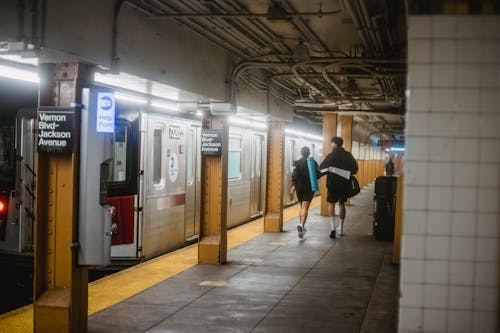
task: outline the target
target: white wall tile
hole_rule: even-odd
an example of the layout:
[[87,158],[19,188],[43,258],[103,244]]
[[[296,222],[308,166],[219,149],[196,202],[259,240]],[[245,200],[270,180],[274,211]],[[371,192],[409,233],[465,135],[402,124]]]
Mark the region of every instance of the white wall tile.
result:
[[431,108],[432,112],[452,112],[456,110],[457,106],[457,93],[456,89],[452,88],[434,88],[431,93]]
[[403,230],[404,234],[422,235],[426,233],[427,217],[427,212],[423,211],[415,211],[405,210],[403,213],[403,219],[404,221],[403,226]]
[[[408,283],[418,283],[422,284],[424,281],[424,260],[414,260],[408,259],[401,262],[400,266],[401,274],[401,280],[405,285],[405,289],[408,285]],[[421,292],[423,298],[423,288]]]
[[408,115],[407,132],[409,136],[425,136],[429,135],[430,121],[430,117],[429,113],[417,112],[412,112]]
[[447,312],[448,311],[444,310],[424,309],[423,328],[425,332],[443,332],[446,330],[447,322]]
[[422,138],[408,137],[407,141],[406,148],[407,155],[409,160],[427,160],[429,155],[429,138]]
[[426,185],[429,183],[428,168],[428,164],[423,162],[412,162],[408,164],[405,170],[405,180],[407,184],[416,185]]
[[484,63],[491,64],[499,64],[500,62],[500,43],[496,40],[485,40],[483,43],[483,50],[482,55],[483,53],[482,59]]
[[477,64],[461,64],[456,67],[456,83],[457,87],[470,87],[474,88],[476,87],[480,87],[481,83],[481,65]]
[[496,89],[484,89],[484,87],[481,91],[480,96],[480,105],[479,110],[482,112],[494,113],[498,113],[498,110],[500,110],[500,95]]
[[479,157],[481,162],[485,162],[500,163],[500,140],[498,139],[482,139],[480,142],[480,155]]
[[500,16],[483,15],[482,19],[483,25],[483,38],[488,39],[500,39]]
[[466,311],[453,310],[448,312],[448,333],[470,333],[470,329],[472,324],[472,312]]
[[448,15],[440,16],[432,16],[432,31],[432,36],[435,38],[455,38],[457,35],[457,16]]
[[402,240],[402,257],[404,258],[419,259],[423,259],[425,255],[425,237],[421,236],[403,235]]
[[451,284],[458,285],[473,285],[474,279],[474,274],[475,268],[473,262],[464,262],[452,261],[450,265],[450,280]]
[[430,141],[429,159],[432,161],[436,161],[449,162],[453,160],[453,155],[454,139],[450,138],[433,137]]
[[498,273],[499,268],[497,263],[475,263],[475,285],[482,287],[498,287],[498,277],[499,271]]
[[432,61],[435,63],[453,63],[457,61],[457,41],[453,39],[434,39],[432,42]]
[[424,286],[421,284],[406,283],[401,290],[400,306],[409,307],[422,307],[423,305]]
[[424,287],[424,307],[439,308],[443,308],[443,309],[447,307],[448,297],[448,286],[436,285],[426,284]]
[[443,187],[433,186],[429,188],[428,197],[428,201],[427,205],[429,210],[446,210],[446,211],[451,209],[452,199],[452,187]]
[[[456,113],[452,124],[454,133],[458,137],[464,138],[475,137],[479,136],[479,124],[477,120],[477,115],[471,114],[462,114]],[[470,142],[472,140],[466,139]],[[474,153],[476,152],[471,152]]]
[[465,88],[467,89],[461,88],[456,90],[456,106],[457,106],[456,110],[460,112],[465,112],[474,113],[478,111],[480,107],[480,90],[473,88]]
[[[476,261],[490,262],[494,263],[498,262],[499,257],[498,252],[498,246],[499,238],[477,238],[476,245],[475,257]],[[494,234],[490,236],[495,236]]]
[[[455,148],[454,155],[456,161],[469,162],[477,162],[479,158],[479,143],[477,140],[467,139],[456,139],[454,147]],[[470,126],[474,126],[472,123]],[[459,134],[461,133],[456,133]]]
[[427,189],[423,187],[417,187],[410,185],[406,185],[405,192],[403,200],[404,202],[404,209],[423,210],[427,208]]
[[451,213],[448,211],[441,212],[437,211],[431,211],[428,213],[427,232],[432,235],[450,235],[451,227]]
[[499,293],[497,288],[485,288],[479,287],[474,289],[474,301],[473,306],[474,310],[485,311],[490,311],[497,308],[498,304],[498,297]]
[[492,237],[490,236],[500,235],[500,216],[495,213],[479,213],[477,217],[477,235],[480,237]]
[[410,16],[408,19],[408,35],[409,39],[422,38],[428,38],[432,36],[432,20],[430,16]]
[[497,213],[499,210],[499,188],[495,189],[480,189],[478,196],[478,211],[482,213]]
[[425,263],[425,284],[444,284],[448,283],[449,277],[448,279],[449,273],[449,262],[441,260],[437,261],[433,261],[427,260]]
[[477,164],[468,163],[470,164],[462,163],[456,163],[453,168],[453,184],[456,186],[476,186],[478,182],[478,168]]
[[454,212],[452,215],[452,236],[475,236],[476,215],[472,212],[468,213],[462,212]]
[[428,88],[411,88],[408,101],[409,108],[412,112],[415,111],[429,111],[430,105],[430,100],[431,90]]
[[474,40],[458,40],[457,45],[457,62],[462,63],[481,63],[482,59],[482,40]]
[[410,89],[417,87],[421,87],[426,88],[430,86],[431,80],[431,65],[425,64],[410,64],[408,74],[408,85]]
[[439,136],[447,137],[451,137],[455,136],[455,128],[454,124],[455,120],[455,115],[452,113],[440,113],[434,112],[430,114],[430,127],[428,130],[430,134],[439,134]]
[[432,186],[448,186],[452,185],[453,167],[453,163],[445,163],[431,162],[433,163],[428,163],[429,167],[429,181]]
[[421,331],[423,324],[423,310],[416,308],[410,308],[400,307],[399,316],[399,331],[405,330],[416,331]]
[[455,188],[453,194],[453,209],[457,211],[472,212],[476,210],[477,206],[477,190],[473,188]]
[[[498,130],[500,127],[500,113],[495,114],[484,114],[480,116],[479,120],[479,124],[480,136],[484,138],[493,138],[500,139],[500,131]],[[500,146],[499,149],[500,151]]]
[[421,40],[411,40],[408,44],[408,63],[427,63],[431,62],[431,39],[423,39]]
[[[432,76],[431,83],[432,87],[454,87],[456,82],[457,70],[457,66],[448,64],[433,64],[432,67]],[[423,73],[419,75],[423,76]],[[478,78],[480,75],[478,73]]]
[[498,333],[497,329],[496,324],[498,320],[498,312],[473,312],[473,326],[472,331],[475,333]]
[[478,182],[479,186],[486,187],[494,188],[500,186],[500,165],[496,164],[481,164],[479,167],[479,173]]
[[458,15],[457,18],[457,35],[462,39],[466,39],[470,38],[477,39],[481,39],[483,34],[482,33],[482,23],[481,16],[473,15]]
[[449,308],[456,310],[465,310],[472,309],[473,301],[473,288],[471,287],[454,286],[450,286],[449,291]]
[[451,240],[451,260],[466,260],[473,261],[475,254],[475,239],[471,237],[453,237]]
[[426,258],[431,259],[439,259],[448,260],[450,257],[450,237],[432,236],[428,236],[426,244]]
[[499,86],[500,84],[500,67],[496,64],[488,65],[490,64],[483,64],[481,68],[482,72],[481,73],[481,86],[483,87],[494,88]]

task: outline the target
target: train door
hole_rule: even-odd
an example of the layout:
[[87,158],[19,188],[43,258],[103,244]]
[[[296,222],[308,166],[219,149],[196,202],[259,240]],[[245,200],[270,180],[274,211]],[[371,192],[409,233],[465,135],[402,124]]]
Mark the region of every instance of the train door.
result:
[[251,178],[251,195],[250,216],[254,216],[262,213],[262,177],[263,145],[264,141],[263,136],[258,134],[254,134],[252,138],[252,155]]
[[200,170],[201,163],[200,149],[201,131],[200,126],[191,124],[188,128],[187,132],[186,163],[186,193],[185,226],[185,238],[187,242],[190,242],[197,239],[199,234],[199,230],[201,197]]

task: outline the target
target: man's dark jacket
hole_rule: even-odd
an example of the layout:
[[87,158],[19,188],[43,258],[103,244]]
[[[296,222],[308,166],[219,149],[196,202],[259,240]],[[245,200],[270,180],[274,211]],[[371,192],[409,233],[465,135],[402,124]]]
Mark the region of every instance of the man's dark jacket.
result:
[[327,186],[329,191],[340,193],[346,193],[349,184],[349,180],[339,175],[329,171],[328,170],[329,167],[332,167],[350,171],[352,176],[358,172],[358,165],[351,153],[347,151],[342,148],[335,148],[331,153],[327,155],[320,165],[320,168],[322,175],[327,174]]

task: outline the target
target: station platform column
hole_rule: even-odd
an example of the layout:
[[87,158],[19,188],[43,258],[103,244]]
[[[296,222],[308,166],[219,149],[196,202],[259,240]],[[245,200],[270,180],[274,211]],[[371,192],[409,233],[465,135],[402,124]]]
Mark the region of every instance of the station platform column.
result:
[[[37,159],[35,245],[34,300],[34,332],[87,332],[88,292],[88,268],[78,266],[77,258],[78,224],[79,160],[80,114],[75,111],[73,128],[71,134],[73,143],[71,152],[53,153],[39,152]],[[92,75],[92,67],[86,64],[76,63],[60,63],[56,64],[39,64],[41,82],[39,92],[39,106],[70,107],[73,103],[80,104],[82,88],[89,87]]]
[[279,232],[283,231],[283,202],[284,150],[284,121],[268,121],[268,128],[267,151],[266,197],[266,211],[264,217],[264,232]]
[[[226,262],[227,258],[227,196],[228,174],[228,132],[227,117],[223,116],[213,116],[207,112],[203,115],[202,124],[202,132],[201,137],[202,142],[201,181],[201,205],[200,228],[200,238],[198,248],[198,262],[209,264],[221,264]],[[221,144],[218,151],[208,151],[214,148],[219,141]],[[206,142],[211,143],[211,147],[208,147],[206,152],[204,146]]]
[[[331,143],[331,138],[336,136],[337,130],[337,113],[324,113],[323,118],[323,145],[322,149],[323,153],[323,158],[332,151]],[[328,216],[327,194],[326,181],[326,175],[320,179],[321,202],[320,213],[323,216]],[[319,160],[318,163],[322,163]]]

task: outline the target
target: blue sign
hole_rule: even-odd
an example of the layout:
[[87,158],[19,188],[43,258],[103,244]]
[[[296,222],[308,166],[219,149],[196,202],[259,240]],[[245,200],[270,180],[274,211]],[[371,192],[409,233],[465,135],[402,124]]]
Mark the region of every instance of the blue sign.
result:
[[96,132],[112,133],[114,132],[115,124],[115,105],[114,94],[110,92],[101,92],[97,94],[97,117]]

